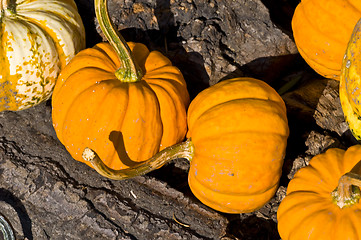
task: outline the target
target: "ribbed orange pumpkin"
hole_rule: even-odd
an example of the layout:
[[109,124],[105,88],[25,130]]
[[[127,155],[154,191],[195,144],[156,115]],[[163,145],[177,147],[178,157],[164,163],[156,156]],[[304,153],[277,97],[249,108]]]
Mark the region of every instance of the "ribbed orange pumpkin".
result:
[[190,168],[188,181],[193,194],[206,205],[223,212],[234,213],[251,212],[261,207],[271,199],[278,187],[289,131],[285,104],[276,91],[264,82],[256,79],[248,78],[235,78],[218,83],[200,93],[190,104],[187,120],[189,129],[187,135],[193,143],[195,149]]
[[[113,169],[120,169],[132,167],[138,162],[143,161],[151,157],[160,150],[183,140],[186,133],[186,108],[189,103],[189,97],[184,79],[179,69],[172,65],[169,59],[157,51],[149,52],[145,45],[137,43],[129,43],[129,49],[127,43],[118,43],[126,57],[122,57],[109,43],[100,43],[92,48],[86,49],[77,54],[61,73],[54,90],[52,101],[53,113],[52,111],[53,124],[59,139],[75,160],[83,161],[81,154],[86,146],[95,150],[103,160],[106,165]],[[104,1],[95,1],[97,11],[104,9]],[[98,18],[101,25],[110,18],[103,19],[104,14]],[[144,74],[142,78],[138,75],[140,71]]]
[[361,204],[359,201],[360,197],[361,177],[361,145],[355,145],[346,150],[338,149],[334,148],[312,158],[309,165],[299,170],[289,184],[287,190],[287,195],[282,201],[277,212],[278,228],[280,235],[283,240],[339,240],[344,239],[353,240],[357,240],[361,239]]
[[123,179],[146,173],[175,158],[187,158],[191,163],[188,178],[189,186],[196,197],[206,205],[216,210],[228,213],[239,213],[250,212],[260,208],[271,199],[278,187],[289,131],[285,104],[276,91],[264,82],[256,79],[248,78],[235,78],[218,83],[199,93],[190,105],[187,119],[189,128],[187,141],[167,148],[153,156],[146,164],[141,164],[132,169],[132,174],[128,171],[115,171],[108,169],[94,153],[86,151],[84,158],[91,163],[100,174],[112,179]]
[[311,67],[317,72],[324,77],[339,80],[342,61],[349,38],[356,23],[361,17],[361,1],[357,0],[302,0],[295,10],[292,21],[292,26],[294,39],[300,54]]

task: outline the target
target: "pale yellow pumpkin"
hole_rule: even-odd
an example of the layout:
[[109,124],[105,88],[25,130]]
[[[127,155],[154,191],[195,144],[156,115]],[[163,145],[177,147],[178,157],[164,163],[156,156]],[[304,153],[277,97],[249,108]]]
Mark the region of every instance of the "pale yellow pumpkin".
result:
[[72,59],[74,55],[85,47],[85,32],[82,20],[77,10],[77,6],[73,0],[34,0],[30,1],[18,0],[0,0],[0,111],[8,110],[15,111],[28,108],[50,98],[56,80],[61,69]]
[[340,83],[339,90],[340,100],[345,119],[352,133],[357,140],[361,141],[361,72],[361,19],[355,26],[355,27],[351,36],[343,59],[340,78]]

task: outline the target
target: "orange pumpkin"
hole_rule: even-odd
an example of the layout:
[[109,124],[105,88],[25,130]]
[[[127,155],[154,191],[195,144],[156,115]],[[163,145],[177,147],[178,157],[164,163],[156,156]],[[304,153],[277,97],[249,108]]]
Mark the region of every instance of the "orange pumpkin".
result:
[[281,203],[277,212],[278,228],[280,235],[283,240],[338,240],[342,239],[355,240],[361,239],[361,232],[359,229],[361,225],[361,203],[359,203],[361,182],[361,145],[356,145],[344,150],[334,148],[312,158],[309,165],[299,170],[289,184],[287,190],[287,194]]
[[[189,130],[187,134],[188,140],[185,142],[166,149],[147,161],[146,165],[139,165],[132,169],[135,174],[143,174],[177,157],[187,158],[191,161],[188,180],[190,188],[196,197],[206,205],[216,210],[228,213],[235,213],[250,212],[260,208],[271,199],[278,187],[289,131],[285,105],[282,99],[273,88],[262,81],[250,78],[238,78],[223,81],[212,86],[197,95],[190,105],[187,119]],[[123,179],[134,175],[126,171],[112,171],[103,166],[102,162],[92,153],[87,152],[84,157],[89,161],[93,161],[94,167],[100,174],[113,179]]]
[[186,133],[186,108],[189,103],[189,97],[184,79],[179,69],[172,65],[169,59],[157,51],[149,51],[144,44],[136,43],[126,44],[120,35],[118,36],[112,27],[103,1],[96,0],[95,4],[100,25],[111,43],[100,43],[92,48],[86,49],[77,54],[67,66],[62,70],[57,82],[53,93],[52,104],[53,110],[52,115],[54,128],[59,139],[75,160],[83,161],[81,154],[86,146],[95,150],[107,166],[113,169],[121,169],[128,168],[151,157],[160,150],[183,140]]
[[292,27],[294,39],[300,54],[311,67],[317,72],[324,77],[339,80],[342,61],[349,38],[356,23],[361,17],[361,1],[355,0],[302,0],[296,8],[292,20]]
[[190,168],[188,181],[193,194],[206,205],[220,211],[230,213],[251,212],[261,207],[271,199],[278,187],[289,131],[285,105],[282,99],[273,88],[262,81],[250,78],[236,78],[218,83],[198,94],[189,106],[187,119],[189,130],[186,136],[191,139],[195,147],[194,155]]

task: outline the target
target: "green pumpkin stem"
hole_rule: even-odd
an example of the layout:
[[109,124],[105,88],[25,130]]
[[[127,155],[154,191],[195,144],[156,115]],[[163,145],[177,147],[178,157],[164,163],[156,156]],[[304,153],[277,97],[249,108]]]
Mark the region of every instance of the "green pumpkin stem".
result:
[[101,29],[105,36],[116,52],[121,62],[121,67],[115,72],[115,76],[122,82],[137,82],[142,78],[143,74],[141,69],[133,58],[132,53],[128,45],[124,39],[116,29],[111,21],[107,9],[107,0],[94,0],[96,17],[99,23]]
[[341,208],[350,207],[355,204],[358,203],[361,197],[361,174],[360,176],[361,170],[361,161],[355,165],[351,171],[343,175],[339,180],[338,186],[336,188],[331,194],[334,203]]
[[15,237],[14,232],[10,224],[5,218],[4,216],[0,215],[0,230],[4,239],[5,240],[15,240]]
[[95,170],[101,175],[108,178],[115,180],[122,180],[134,177],[143,175],[152,171],[175,159],[180,158],[185,158],[191,161],[193,157],[194,153],[194,147],[190,138],[187,141],[173,145],[164,149],[149,159],[133,167],[125,169],[115,170],[107,167],[97,154],[92,150],[90,148],[86,148],[83,153],[82,156],[84,160],[90,162]]

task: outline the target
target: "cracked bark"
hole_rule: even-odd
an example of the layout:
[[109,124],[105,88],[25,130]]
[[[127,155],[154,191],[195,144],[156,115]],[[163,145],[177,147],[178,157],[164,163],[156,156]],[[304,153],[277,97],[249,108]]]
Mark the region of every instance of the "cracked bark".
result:
[[227,219],[219,214],[205,207],[194,198],[176,190],[165,183],[150,176],[138,177],[130,180],[120,181],[113,181],[103,178],[90,168],[84,164],[74,161],[56,138],[51,125],[50,116],[51,108],[45,103],[31,109],[19,112],[0,112],[1,135],[0,140],[0,211],[7,215],[16,231],[18,239],[80,239],[216,239],[224,235],[227,224]]
[[[222,79],[234,76],[251,76],[262,79],[268,82],[273,82],[298,62],[296,46],[290,37],[290,31],[280,28],[273,23],[268,8],[259,0],[236,1],[230,0],[210,0],[206,1],[190,0],[173,1],[169,0],[142,0],[135,2],[123,0],[109,0],[109,13],[114,23],[121,32],[127,41],[143,42],[152,49],[160,50],[168,56],[176,66],[180,68],[188,83],[191,96],[195,95],[204,88],[217,82]],[[100,28],[96,27],[101,36]]]

